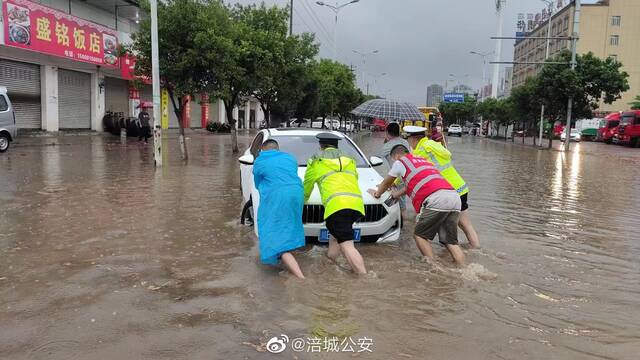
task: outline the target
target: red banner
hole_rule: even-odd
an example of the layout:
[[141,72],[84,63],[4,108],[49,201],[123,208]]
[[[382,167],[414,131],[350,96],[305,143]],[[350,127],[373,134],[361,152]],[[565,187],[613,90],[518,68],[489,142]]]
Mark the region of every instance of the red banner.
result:
[[111,29],[42,5],[25,0],[3,0],[3,8],[5,45],[15,47],[89,63],[111,67],[118,67],[119,61],[117,54],[118,48],[117,32]]

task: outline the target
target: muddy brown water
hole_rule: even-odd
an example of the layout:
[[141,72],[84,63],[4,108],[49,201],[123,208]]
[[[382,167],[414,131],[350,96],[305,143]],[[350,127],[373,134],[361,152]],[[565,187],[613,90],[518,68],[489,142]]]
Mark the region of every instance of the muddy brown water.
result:
[[[422,261],[410,237],[411,222],[398,243],[359,246],[371,274],[358,278],[324,258],[325,247],[310,245],[296,254],[309,280],[300,283],[284,273],[258,264],[256,241],[251,229],[238,224],[241,201],[237,157],[229,152],[230,137],[190,134],[191,158],[187,165],[180,161],[174,134],[164,141],[169,150],[164,168],[155,172],[150,148],[131,142],[123,147],[117,138],[106,136],[23,139],[0,158],[0,359],[351,359],[637,359],[640,352],[640,180],[640,150],[592,143],[578,144],[571,153],[543,151],[477,138],[450,139],[456,166],[470,184],[471,215],[484,246],[479,250],[467,250],[468,269],[454,270],[442,248],[437,247],[436,266]],[[371,339],[371,352],[298,352],[289,348],[277,356],[264,352],[263,346],[271,337],[284,334],[292,338],[310,338]],[[382,138],[363,134],[355,139],[369,155],[379,148]],[[241,146],[246,148],[252,136],[240,135]]]

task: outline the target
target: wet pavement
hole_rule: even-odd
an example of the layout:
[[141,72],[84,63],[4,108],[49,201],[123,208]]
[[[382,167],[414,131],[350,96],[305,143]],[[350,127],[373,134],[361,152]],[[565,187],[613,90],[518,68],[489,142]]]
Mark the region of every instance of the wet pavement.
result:
[[[456,166],[471,186],[471,214],[483,246],[481,250],[467,250],[468,268],[454,270],[445,251],[438,247],[435,267],[421,260],[410,236],[411,222],[398,243],[359,246],[371,274],[359,278],[324,258],[325,247],[311,245],[296,254],[308,279],[304,283],[258,263],[256,241],[251,229],[238,224],[241,201],[237,157],[229,151],[230,137],[192,133],[189,144],[191,158],[187,165],[180,160],[175,134],[164,141],[169,151],[163,169],[154,171],[151,148],[132,142],[123,147],[118,138],[107,136],[44,138],[24,138],[0,158],[0,359],[352,359],[354,354],[346,351],[311,353],[314,338],[337,337],[354,340],[355,358],[388,359],[637,359],[640,346],[640,205],[640,150],[593,143],[577,144],[571,153],[544,151],[480,138],[449,139]],[[276,356],[263,351],[268,338],[282,334],[306,340],[305,352],[288,350]],[[382,140],[379,134],[354,137],[368,155],[378,149]],[[242,134],[239,144],[246,149],[252,137]],[[365,337],[373,352],[360,352]]]

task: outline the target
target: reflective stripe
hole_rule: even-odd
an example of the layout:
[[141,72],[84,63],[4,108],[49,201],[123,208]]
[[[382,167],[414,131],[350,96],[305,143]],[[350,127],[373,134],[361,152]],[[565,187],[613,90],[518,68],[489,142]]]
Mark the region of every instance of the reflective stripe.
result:
[[411,194],[412,198],[416,196],[416,195],[424,185],[425,185],[430,181],[437,179],[445,179],[439,174],[435,174],[428,176],[421,180],[414,188]]
[[420,167],[411,172],[409,176],[405,179],[405,182],[408,183],[413,179],[413,177],[420,173],[420,172],[425,170],[429,170],[433,168],[432,166],[423,166],[421,167]]
[[356,177],[358,175],[350,171],[345,170],[343,171],[332,171],[324,175],[318,179],[318,183],[322,183],[326,178],[332,175],[340,173],[344,173],[352,175]]
[[420,148],[429,156],[429,157],[431,161],[437,169],[441,172],[451,167],[452,166],[450,162],[446,165],[442,166],[431,152],[427,152],[425,148],[423,147]]
[[359,194],[353,193],[341,192],[339,193],[335,193],[330,196],[326,199],[326,203],[328,204],[331,200],[339,196],[347,196],[361,198],[361,195]]
[[460,188],[456,190],[459,194],[467,190],[468,190],[468,186],[465,182],[465,185],[464,185]]

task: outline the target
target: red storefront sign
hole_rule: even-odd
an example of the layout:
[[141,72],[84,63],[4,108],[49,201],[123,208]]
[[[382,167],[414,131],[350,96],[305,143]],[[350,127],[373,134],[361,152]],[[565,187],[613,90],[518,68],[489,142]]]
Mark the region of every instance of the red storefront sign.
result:
[[135,77],[134,73],[136,62],[136,58],[134,55],[126,54],[121,59],[121,75],[123,79],[128,80],[133,80]]
[[118,50],[117,32],[106,27],[84,20],[45,6],[25,0],[3,0],[3,13],[5,45],[89,63],[111,67],[118,67],[119,61],[117,54]]

